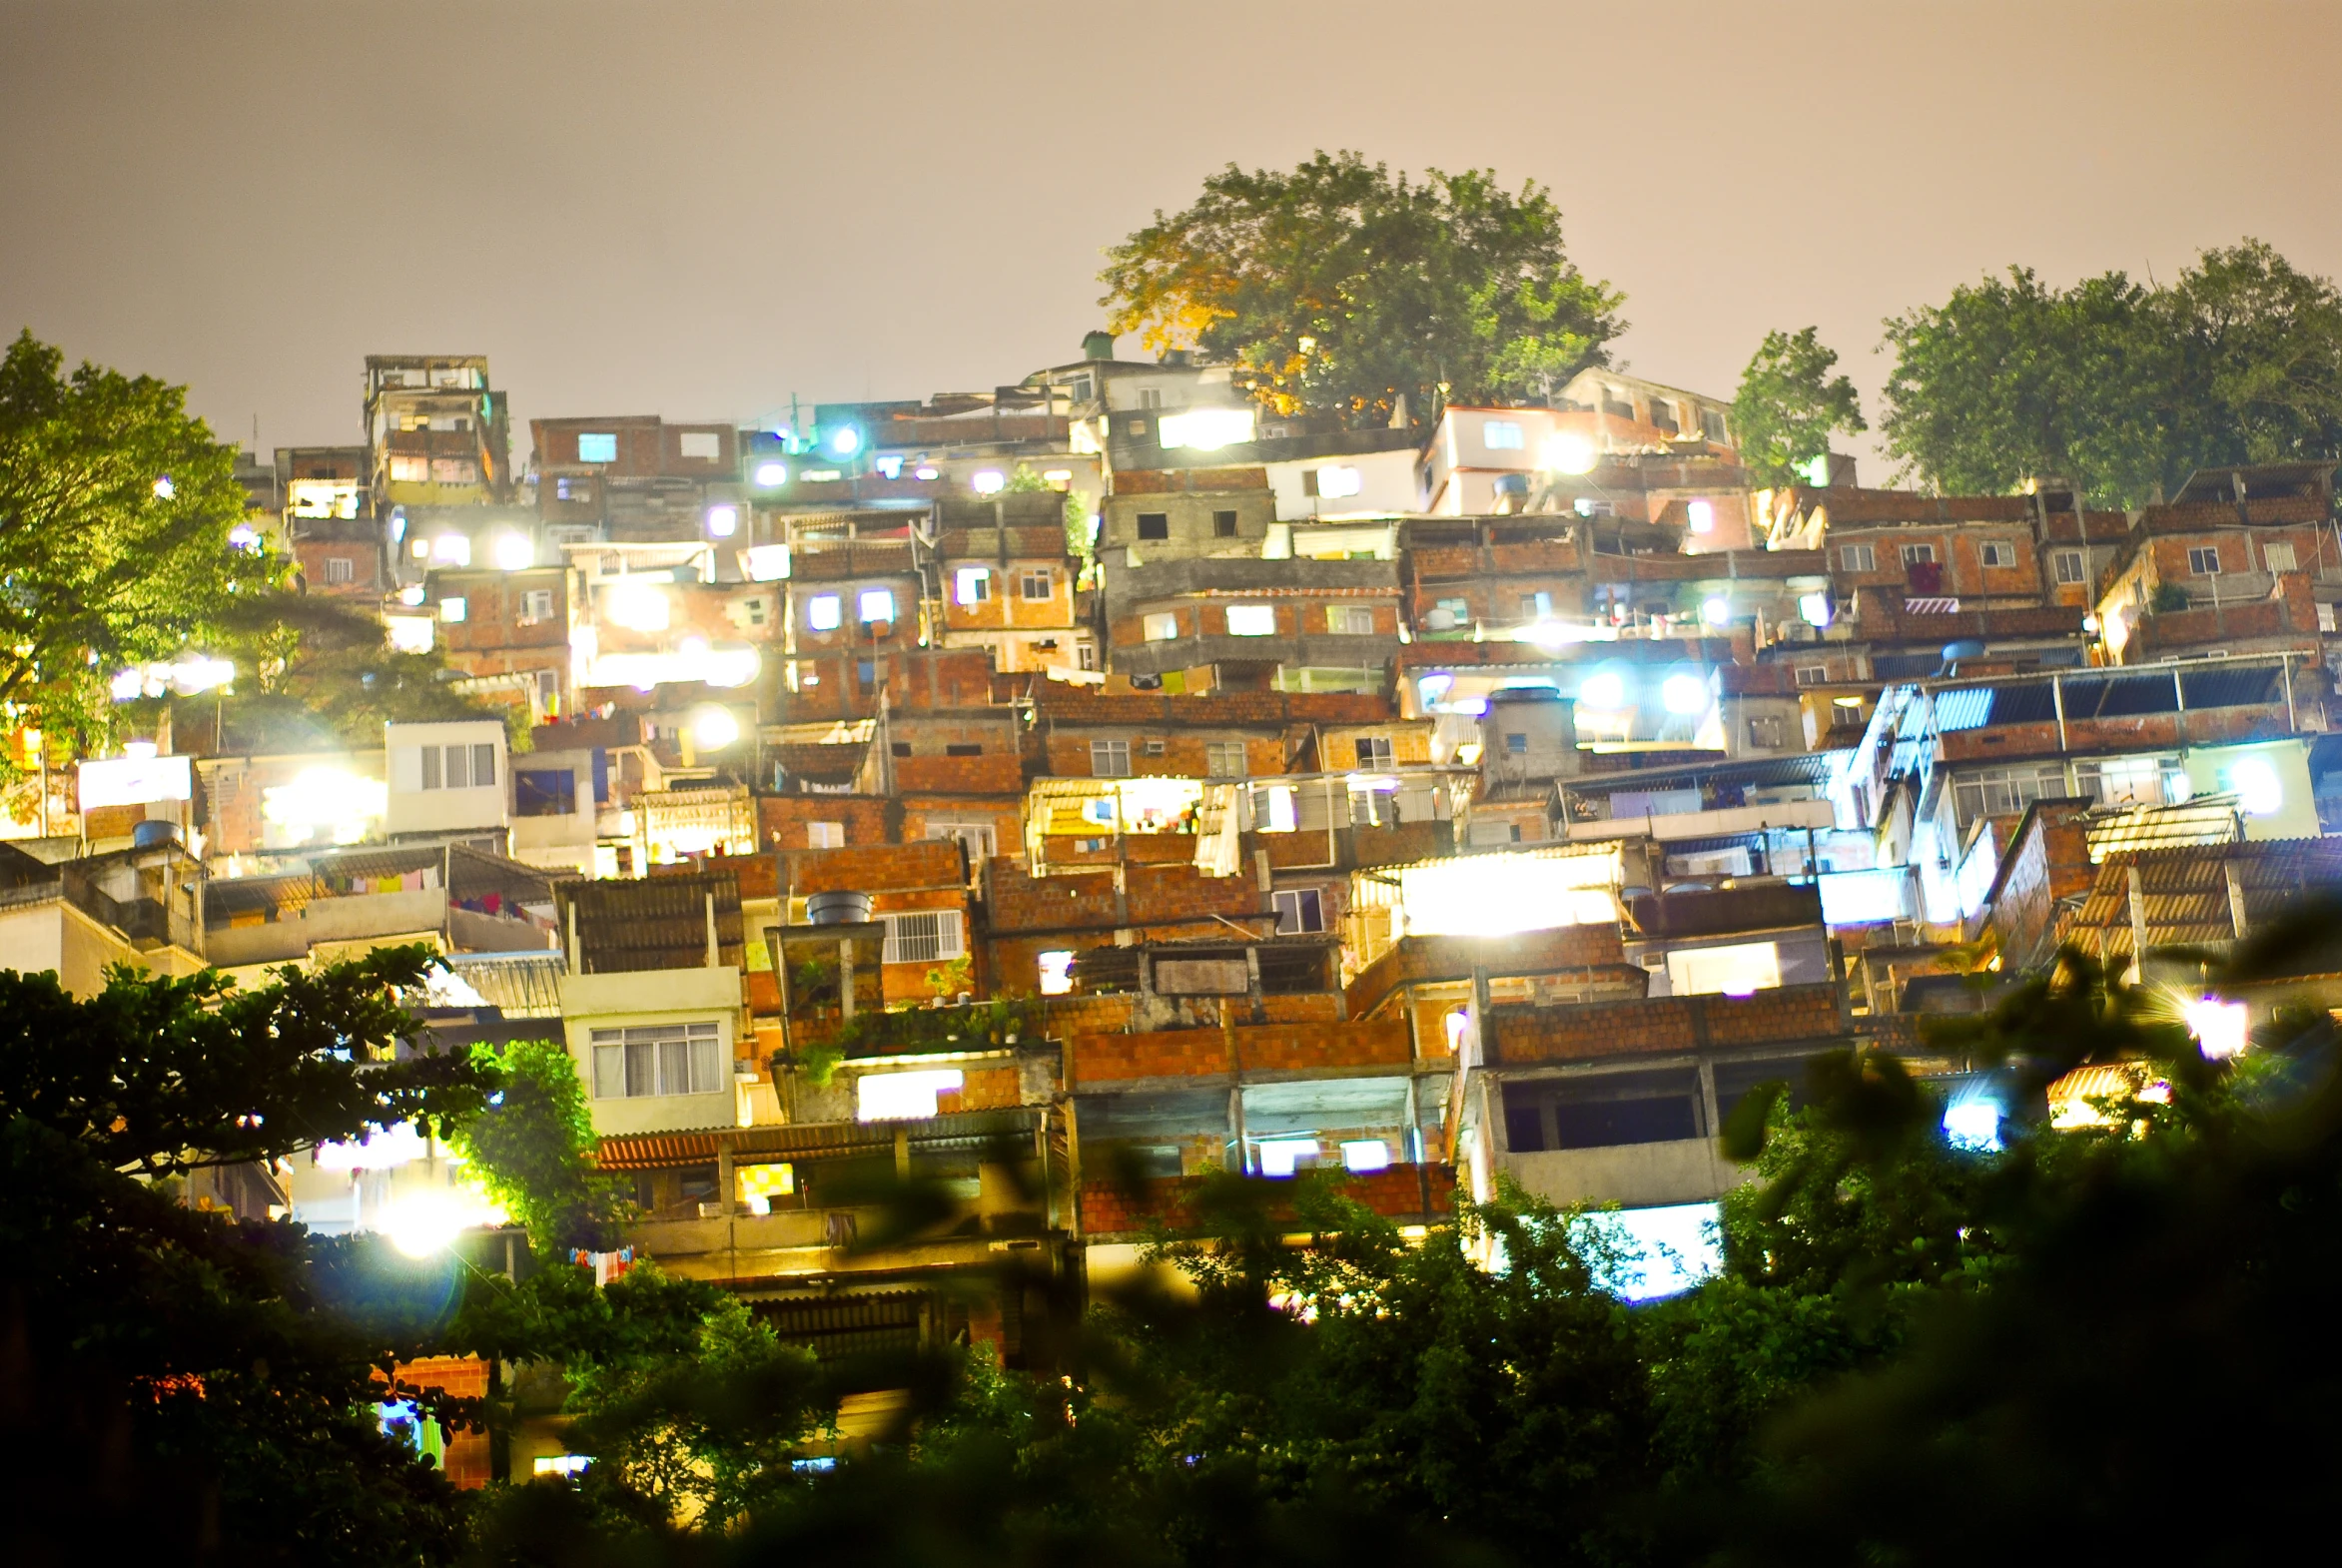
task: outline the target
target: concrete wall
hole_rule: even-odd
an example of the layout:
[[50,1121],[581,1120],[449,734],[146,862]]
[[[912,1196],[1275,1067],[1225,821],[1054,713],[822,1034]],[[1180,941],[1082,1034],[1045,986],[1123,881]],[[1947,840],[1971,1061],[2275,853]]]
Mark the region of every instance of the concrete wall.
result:
[[260,963],[296,961],[306,958],[313,945],[328,942],[348,942],[438,929],[446,913],[446,893],[440,888],[318,900],[301,910],[296,918],[251,926],[210,928],[206,944],[212,963],[224,968]]
[[1747,1178],[1747,1172],[1720,1157],[1715,1140],[1702,1139],[1601,1148],[1500,1155],[1497,1167],[1531,1192],[1559,1204],[1616,1202],[1629,1207],[1713,1199]]
[[[719,1058],[729,1065],[734,1057],[742,1002],[741,971],[729,965],[712,968],[563,976],[559,986],[567,1047],[591,1098],[592,1085],[591,1038],[593,1029],[715,1020],[719,1025]],[[589,1100],[594,1130],[603,1137],[728,1127],[738,1122],[734,1086],[728,1081],[711,1094]]]
[[[505,728],[499,720],[481,720],[439,723],[387,725],[390,781],[387,831],[393,834],[504,827],[508,819],[509,783]],[[421,747],[491,744],[495,758],[495,779],[491,785],[460,788],[421,789]]]

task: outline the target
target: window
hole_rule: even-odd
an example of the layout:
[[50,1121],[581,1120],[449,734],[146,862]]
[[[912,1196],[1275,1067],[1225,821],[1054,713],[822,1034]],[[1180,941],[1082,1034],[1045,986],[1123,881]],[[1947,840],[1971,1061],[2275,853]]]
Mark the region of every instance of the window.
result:
[[1708,534],[1714,531],[1714,502],[1704,499],[1695,499],[1687,502],[1687,515],[1690,531],[1696,534]]
[[2086,552],[2079,550],[2060,550],[2053,553],[2052,561],[2054,580],[2060,584],[2077,584],[2085,582],[2087,578]]
[[1137,518],[1137,536],[1141,541],[1156,540],[1169,540],[1169,524],[1168,513],[1158,512],[1141,512]]
[[1826,683],[1829,678],[1827,666],[1797,666],[1794,671],[1795,683],[1802,686]]
[[1144,388],[1139,391],[1139,406],[1143,408],[1156,409],[1163,406],[1163,393],[1161,388]]
[[978,743],[947,743],[945,750],[946,756],[961,757],[971,757],[984,755],[984,747]]
[[417,786],[422,790],[492,787],[495,783],[495,747],[490,742],[470,745],[426,746],[419,748],[419,772]]
[[1315,493],[1321,497],[1340,498],[1358,496],[1362,490],[1362,472],[1358,467],[1346,465],[1326,465],[1314,470]]
[[679,453],[682,458],[715,461],[720,459],[720,439],[718,433],[711,431],[684,431],[679,433]]
[[748,624],[752,626],[763,626],[767,619],[767,601],[760,596],[743,601],[742,605]]
[[1469,600],[1462,598],[1444,598],[1437,601],[1426,619],[1426,624],[1433,629],[1446,629],[1468,623],[1471,619]]
[[1147,614],[1143,619],[1144,637],[1150,641],[1174,640],[1178,635],[1178,626],[1175,614],[1169,612]]
[[1781,984],[1778,949],[1771,941],[1670,952],[1665,958],[1671,989],[1676,995],[1713,994],[1745,996],[1759,990],[1778,988]]
[[966,951],[963,941],[961,915],[956,911],[887,913],[880,917],[886,928],[883,963],[929,963],[947,961],[961,957]]
[[2009,769],[1987,769],[1954,783],[1954,803],[1962,825],[1986,815],[2013,815],[2040,798],[2063,796],[2066,788],[2061,767],[2050,765]]
[[1521,595],[1519,601],[1520,616],[1525,619],[1541,619],[1551,614],[1551,597],[1548,591]]
[[1055,573],[1047,568],[1027,569],[1022,573],[1020,586],[1022,597],[1028,601],[1046,601],[1052,599],[1055,593]]
[[1528,748],[1528,735],[1516,732],[1504,735],[1504,749],[1508,755],[1526,755]]
[[1227,631],[1230,636],[1270,636],[1276,633],[1275,611],[1270,605],[1229,605],[1225,611]]
[[1044,996],[1067,995],[1074,990],[1073,971],[1075,956],[1073,950],[1051,950],[1036,955],[1040,994]]
[[591,1035],[594,1096],[603,1099],[715,1094],[725,1091],[720,1024],[707,1022],[592,1030]]
[[566,502],[587,502],[593,499],[595,480],[589,477],[562,476],[555,479],[556,500]]
[[2016,563],[2016,552],[2013,543],[1995,541],[1986,541],[1979,546],[1979,561],[1982,566],[1988,568],[2000,568],[2013,567]]
[[1393,740],[1387,736],[1360,736],[1355,741],[1356,766],[1361,769],[1388,769],[1395,765]]
[[828,630],[837,629],[841,622],[841,597],[835,594],[821,594],[808,599],[806,611],[806,625],[812,630]]
[[327,584],[349,583],[355,580],[355,562],[348,556],[331,556],[323,561],[323,579]]
[[1090,744],[1093,777],[1130,777],[1131,769],[1129,742],[1121,739],[1111,740],[1095,740]]
[[913,755],[912,744],[908,741],[893,741],[890,746],[891,754],[896,757],[909,757]]
[[521,597],[521,618],[523,622],[538,622],[552,618],[553,613],[553,591],[549,589],[532,589],[524,591]]
[[1240,779],[1247,776],[1248,770],[1245,744],[1240,741],[1208,742],[1205,746],[1207,777],[1215,779]]
[[877,660],[865,658],[856,660],[856,678],[858,690],[865,695],[875,690],[880,680]]
[[1703,409],[1701,414],[1703,433],[1708,440],[1720,444],[1729,444],[1726,416],[1722,412],[1712,409]]
[[1490,419],[1483,422],[1483,437],[1485,447],[1490,450],[1519,450],[1524,448],[1524,435],[1522,426],[1518,421]]
[[1141,754],[1150,757],[1161,757],[1167,755],[1167,742],[1160,738],[1145,738],[1141,743]]
[[2295,550],[2290,542],[2268,542],[2262,547],[2266,569],[2272,572],[2292,571],[2297,569]]
[[2195,575],[2217,575],[2222,571],[2217,546],[2209,547],[2190,547],[2187,552],[2190,572]]
[[1853,572],[1868,572],[1876,569],[1874,545],[1865,543],[1842,545],[1840,552],[1842,570]]
[[2318,603],[2316,607],[2319,629],[2323,632],[2333,632],[2337,630],[2338,622],[2335,604],[2330,603]]
[[1649,422],[1654,426],[1671,435],[1679,432],[1680,427],[1676,416],[1674,404],[1670,401],[1654,398],[1649,401]]
[[956,601],[962,605],[974,605],[989,602],[991,595],[989,569],[984,567],[962,567],[956,573]]
[[1749,744],[1753,749],[1768,750],[1779,750],[1783,743],[1782,720],[1777,716],[1752,717],[1748,720]]
[[1214,510],[1212,514],[1212,531],[1214,537],[1229,538],[1236,536],[1238,513],[1234,510]]
[[858,597],[858,619],[865,624],[892,622],[895,614],[894,597],[891,590],[883,588],[862,589]]
[[417,455],[392,455],[389,461],[390,479],[393,482],[426,482],[429,475],[428,458]]
[[1913,565],[1934,563],[1937,559],[1935,545],[1925,543],[1908,543],[1900,546],[1900,557],[1903,564],[1908,567]]
[[1324,931],[1320,891],[1313,889],[1276,891],[1273,896],[1276,919],[1276,934],[1284,935]]
[[[2168,792],[2165,786],[2166,773],[2177,773],[2183,782],[2185,775],[2170,760],[2154,757],[2133,757],[2075,764],[2075,793],[2095,800],[2102,805],[2143,806],[2161,805],[2172,799],[2185,800],[2187,791]],[[2063,792],[2061,788],[2053,790],[2045,788],[2043,794]]]
[[613,462],[617,459],[615,432],[580,432],[577,437],[577,460],[581,462]]
[[461,458],[433,457],[430,464],[431,480],[435,483],[464,484],[477,482],[477,465],[469,459]]
[[569,768],[555,769],[516,769],[513,776],[515,816],[528,817],[568,816],[575,814],[575,775]]
[[808,847],[812,849],[831,849],[845,847],[845,831],[843,822],[825,821],[809,821],[806,825]]
[[1370,1174],[1388,1169],[1391,1163],[1389,1147],[1381,1140],[1343,1141],[1338,1148],[1344,1169],[1353,1174]]
[[1689,1072],[1609,1073],[1542,1085],[1506,1085],[1503,1092],[1506,1145],[1514,1153],[1596,1148],[1694,1140],[1701,1136],[1698,1079]]
[[1374,631],[1374,617],[1371,608],[1359,606],[1329,607],[1326,612],[1326,628],[1329,633],[1344,635],[1372,635]]

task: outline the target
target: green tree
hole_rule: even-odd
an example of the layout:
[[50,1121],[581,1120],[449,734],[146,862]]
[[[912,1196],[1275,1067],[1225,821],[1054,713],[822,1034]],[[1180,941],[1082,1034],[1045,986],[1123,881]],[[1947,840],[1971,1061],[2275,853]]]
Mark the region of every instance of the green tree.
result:
[[0,1435],[15,1458],[4,1481],[14,1549],[27,1562],[82,1558],[97,1533],[124,1554],[350,1563],[445,1560],[456,1547],[456,1501],[440,1476],[377,1429],[373,1408],[394,1363],[432,1349],[460,1274],[398,1258],[374,1236],[318,1238],[289,1223],[242,1223],[182,1206],[173,1179],[201,1166],[275,1160],[314,1142],[355,1139],[399,1123],[461,1119],[479,1109],[495,1081],[463,1057],[391,1057],[391,1041],[405,1021],[393,994],[420,978],[421,951],[401,950],[240,991],[215,974],[175,980],[116,971],[102,995],[77,1001],[50,976],[0,972],[0,1164],[10,1196],[0,1208],[0,1246],[11,1260],[0,1315]]
[[1810,326],[1794,334],[1770,331],[1743,373],[1733,407],[1734,432],[1739,449],[1756,482],[1775,486],[1799,481],[1805,463],[1829,450],[1833,433],[1867,430],[1856,390],[1847,375],[1831,376],[1839,357],[1818,341],[1818,329]]
[[627,1209],[616,1178],[596,1174],[591,1161],[598,1146],[582,1081],[565,1047],[558,1041],[517,1041],[501,1049],[475,1048],[482,1070],[495,1072],[502,1084],[480,1113],[454,1127],[450,1141],[477,1171],[487,1191],[526,1230],[532,1251],[549,1261],[565,1258],[572,1249],[609,1250],[616,1248]]
[[[55,734],[102,737],[110,731],[109,679],[124,666],[176,657],[212,637],[237,596],[261,593],[282,574],[282,563],[258,544],[230,538],[246,517],[246,496],[233,475],[233,453],[185,410],[184,391],[148,377],[130,378],[86,363],[66,376],[61,354],[23,332],[0,358],[0,719]],[[15,757],[0,757],[0,771],[20,766]]]
[[1150,348],[1191,350],[1232,366],[1232,385],[1277,415],[1319,415],[1344,425],[1385,425],[1401,406],[1418,422],[1449,402],[1502,402],[1553,392],[1581,369],[1607,363],[1605,345],[1625,328],[1615,315],[1624,297],[1582,276],[1563,250],[1560,211],[1533,181],[1512,195],[1488,171],[1428,172],[1419,184],[1349,152],[1320,154],[1289,171],[1227,169],[1206,179],[1200,199],[1179,214],[1164,215],[1111,250],[1103,279],[1112,331],[1139,331]]
[[2230,249],[2208,251],[2166,291],[2164,315],[2181,346],[2186,378],[2178,461],[2188,466],[2333,457],[2342,452],[2342,296],[2330,280],[2299,272],[2265,242],[2248,239]]

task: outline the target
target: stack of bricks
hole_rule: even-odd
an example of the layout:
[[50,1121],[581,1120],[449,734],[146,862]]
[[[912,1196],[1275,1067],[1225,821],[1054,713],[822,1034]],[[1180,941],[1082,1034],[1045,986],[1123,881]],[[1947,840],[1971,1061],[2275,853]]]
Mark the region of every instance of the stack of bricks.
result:
[[1560,1009],[1498,1010],[1492,1017],[1491,1063],[1518,1065],[1615,1057],[1682,1054],[1704,1049],[1733,1049],[1848,1038],[1836,986],[1821,984],[1764,990],[1745,997],[1705,995]]

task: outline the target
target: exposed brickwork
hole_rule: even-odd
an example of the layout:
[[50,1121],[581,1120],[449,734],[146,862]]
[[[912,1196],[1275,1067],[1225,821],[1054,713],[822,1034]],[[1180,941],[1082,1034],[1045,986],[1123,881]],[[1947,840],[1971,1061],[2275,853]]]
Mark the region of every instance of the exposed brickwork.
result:
[[1488,1059],[1494,1064],[1511,1065],[1690,1052],[1702,1048],[1729,1049],[1833,1038],[1844,1034],[1836,986],[1826,984],[1761,991],[1745,998],[1708,995],[1578,1007],[1494,1011]]
[[[471,1357],[433,1357],[396,1363],[393,1374],[396,1381],[458,1397],[484,1399],[488,1392],[487,1362]],[[444,1474],[454,1487],[467,1490],[484,1488],[491,1478],[491,1458],[487,1432],[448,1430],[445,1437]]]
[[1118,469],[1113,476],[1113,494],[1119,496],[1165,494],[1197,491],[1223,491],[1249,489],[1266,489],[1268,485],[1265,468],[1249,467],[1139,469]]
[[1243,726],[1301,724],[1369,724],[1389,718],[1389,706],[1380,696],[1361,693],[1306,693],[1263,691],[1220,691],[1204,694],[1107,694],[1089,686],[1043,679],[1030,688],[1040,714],[1047,720],[1142,726]]
[[1476,966],[1485,967],[1492,977],[1551,973],[1622,964],[1623,950],[1618,927],[1608,924],[1559,927],[1497,938],[1440,936],[1404,938],[1357,975],[1346,991],[1353,1016],[1369,1017],[1401,986],[1423,982],[1469,980]]
[[[1312,1071],[1380,1066],[1404,1067],[1412,1060],[1408,1032],[1403,1019],[1368,1022],[1323,1022],[1241,1026],[1232,1031],[1236,1063],[1246,1072]],[[1069,1041],[1069,1063],[1074,1082],[1084,1086],[1136,1079],[1206,1076],[1229,1073],[1228,1031],[1201,1029],[1148,1033],[1085,1036]]]
[[953,841],[927,841],[901,845],[849,846],[837,849],[792,851],[784,854],[785,879],[798,897],[829,891],[857,891],[875,894],[926,889],[956,889],[966,884],[962,848]]
[[907,756],[888,759],[897,791],[977,795],[1019,795],[1026,786],[1021,758],[1013,750],[978,756]]
[[[1092,1235],[1128,1234],[1148,1229],[1155,1220],[1174,1230],[1190,1228],[1196,1223],[1192,1202],[1200,1177],[1166,1178],[1148,1180],[1129,1187],[1108,1181],[1084,1181],[1080,1194],[1080,1209],[1085,1230]],[[1322,1174],[1311,1178],[1337,1180],[1344,1195],[1389,1218],[1430,1220],[1453,1213],[1457,1186],[1452,1166],[1400,1164],[1369,1175]],[[1277,1203],[1270,1212],[1278,1218],[1291,1218],[1290,1203]]]

